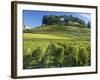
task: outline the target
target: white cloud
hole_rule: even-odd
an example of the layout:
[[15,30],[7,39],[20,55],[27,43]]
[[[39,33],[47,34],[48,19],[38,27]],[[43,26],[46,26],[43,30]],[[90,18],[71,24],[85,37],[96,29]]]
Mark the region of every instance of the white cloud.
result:
[[85,18],[86,18],[90,19],[91,17],[91,15],[89,14],[79,14],[82,16]]

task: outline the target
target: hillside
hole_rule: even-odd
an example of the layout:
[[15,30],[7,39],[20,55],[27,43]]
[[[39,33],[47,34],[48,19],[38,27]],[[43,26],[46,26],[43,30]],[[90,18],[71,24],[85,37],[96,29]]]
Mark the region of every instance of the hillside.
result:
[[24,56],[23,61],[24,65],[23,68],[26,69],[42,68],[46,68],[63,67],[67,67],[84,66],[89,66],[91,61],[90,58],[90,28],[85,28],[74,26],[56,25],[48,25],[46,26],[42,26],[31,29],[24,29]]
[[90,28],[84,28],[73,26],[66,26],[62,25],[64,26],[52,25],[48,25],[50,26],[42,26],[31,29],[27,29],[23,31],[26,33],[32,33],[33,35],[33,32],[36,38],[36,36],[41,37],[43,34],[44,36],[42,37],[45,37],[46,39],[47,35],[52,36],[50,35],[55,36],[56,36],[60,38],[60,39],[64,39],[64,37],[67,38],[71,38],[80,39],[84,40],[85,37],[85,40],[88,40],[90,35]]

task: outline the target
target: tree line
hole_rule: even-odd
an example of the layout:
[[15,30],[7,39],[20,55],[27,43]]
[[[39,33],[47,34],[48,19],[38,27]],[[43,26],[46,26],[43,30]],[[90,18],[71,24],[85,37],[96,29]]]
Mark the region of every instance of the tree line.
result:
[[42,21],[42,26],[51,25],[57,24],[60,25],[75,26],[84,27],[90,28],[91,27],[91,23],[90,22],[86,23],[84,22],[86,21],[82,21],[84,20],[77,18],[79,17],[75,17],[71,15],[67,16],[68,15],[63,15],[59,16],[55,15],[44,15]]

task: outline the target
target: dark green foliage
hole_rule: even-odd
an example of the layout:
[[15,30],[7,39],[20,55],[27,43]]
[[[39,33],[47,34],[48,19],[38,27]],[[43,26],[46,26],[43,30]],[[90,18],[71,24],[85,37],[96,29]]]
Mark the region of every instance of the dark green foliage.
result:
[[87,25],[88,28],[91,28],[91,22],[88,22]]
[[59,16],[49,15],[44,15],[42,20],[42,24],[43,26],[47,25],[58,24],[60,21],[59,22],[60,18]]
[[[44,15],[42,20],[42,24],[43,26],[48,25],[52,25],[56,24],[61,25],[74,26],[83,27],[81,28],[86,27],[86,23],[82,20],[78,18],[71,15],[69,16],[63,15],[59,16],[53,15]],[[90,29],[90,24],[88,24],[87,25]]]
[[31,58],[32,58],[30,54],[26,55],[24,55],[23,58],[23,68],[25,69],[26,68],[30,68]]
[[38,49],[33,50],[31,56],[30,54],[26,55],[24,55],[24,60],[23,58],[24,64],[24,69],[30,68],[28,69],[39,68],[50,68],[54,67],[52,68],[57,67],[68,67],[83,66],[89,66],[91,62],[90,57],[90,48],[88,44],[79,44],[78,46],[74,44],[68,43],[69,44],[65,44],[54,42],[50,42],[44,54],[42,52],[40,47],[36,48]]
[[[62,66],[63,58],[64,53],[64,49],[60,46],[54,43],[50,43],[45,54],[44,60],[44,64],[48,66],[45,67],[57,67]],[[48,59],[48,57],[49,57],[49,58]]]
[[49,21],[48,22],[49,16],[45,15],[43,18],[42,23],[42,25],[47,25]]
[[42,53],[40,47],[32,51],[32,54],[24,55],[24,60],[23,58],[24,64],[24,69],[29,67],[30,68],[38,68],[42,66],[40,66],[41,62],[40,64],[42,58],[42,54],[40,53]]
[[86,49],[84,48],[86,47],[80,47],[79,52],[79,56],[78,57],[80,61],[79,60],[79,65],[82,66],[88,65],[88,54]]
[[[78,54],[77,56],[78,51],[77,47],[73,45],[68,45],[66,46],[65,47],[65,52],[64,50],[65,55],[65,59],[66,61],[64,65],[64,66],[68,65],[69,66],[77,66],[78,64],[77,60],[78,62]],[[67,61],[67,65],[66,63]]]

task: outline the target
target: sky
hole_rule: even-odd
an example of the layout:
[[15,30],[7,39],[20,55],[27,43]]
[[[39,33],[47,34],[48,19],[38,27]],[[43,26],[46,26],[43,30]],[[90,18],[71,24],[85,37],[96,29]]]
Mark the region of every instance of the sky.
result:
[[55,15],[59,16],[64,15],[71,15],[75,17],[77,17],[85,21],[86,23],[91,20],[91,14],[87,13],[80,13],[70,12],[72,13],[68,12],[57,12],[45,11],[41,11],[27,10],[23,10],[23,26],[34,27],[32,28],[37,27],[42,25],[42,19],[44,15]]

